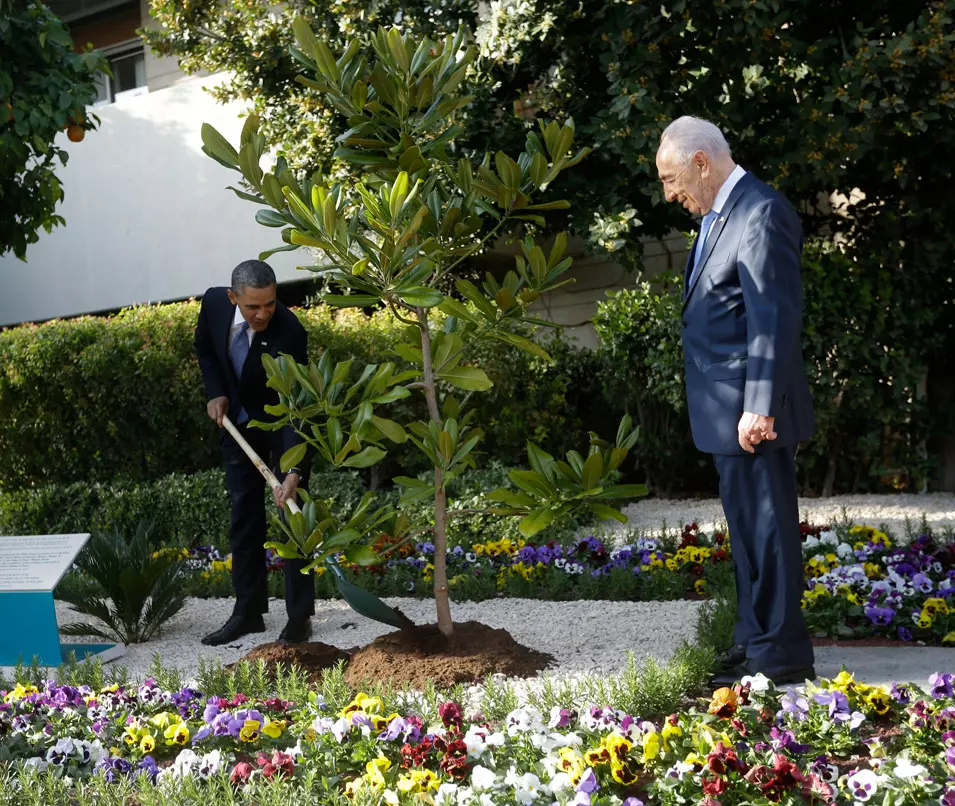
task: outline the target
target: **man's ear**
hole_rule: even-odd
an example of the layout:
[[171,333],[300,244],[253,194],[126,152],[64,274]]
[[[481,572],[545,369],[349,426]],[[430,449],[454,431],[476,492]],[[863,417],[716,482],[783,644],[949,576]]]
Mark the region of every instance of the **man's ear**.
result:
[[231,288],[227,290],[227,295],[232,305],[238,305],[238,299],[234,292],[233,292]]

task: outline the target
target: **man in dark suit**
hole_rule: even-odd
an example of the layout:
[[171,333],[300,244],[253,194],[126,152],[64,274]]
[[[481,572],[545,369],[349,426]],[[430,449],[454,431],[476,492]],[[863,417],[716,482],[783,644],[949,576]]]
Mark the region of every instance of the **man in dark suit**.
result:
[[[276,279],[272,268],[260,260],[241,262],[233,271],[231,288],[211,287],[203,296],[195,336],[195,346],[208,399],[207,413],[221,428],[223,415],[227,414],[263,460],[277,469],[280,456],[302,440],[290,426],[272,432],[248,427],[250,420],[268,421],[274,419],[264,411],[267,405],[278,404],[278,393],[267,387],[262,355],[290,354],[299,364],[307,362],[307,334],[295,315],[276,300]],[[221,628],[203,638],[204,645],[226,644],[246,634],[265,631],[263,615],[268,609],[264,479],[232,437],[224,430],[219,432],[226,463],[226,479],[231,498],[230,546],[232,553],[232,579],[237,599],[231,616]],[[314,587],[312,577],[301,573],[305,561],[284,561],[288,621],[279,638],[286,643],[303,642],[311,635],[311,616],[314,612]],[[274,491],[275,504],[281,510],[286,500],[294,498],[303,473],[294,467],[284,477],[282,489]]]
[[698,449],[714,456],[735,566],[738,610],[734,633],[735,646],[720,659],[722,671],[713,678],[713,685],[727,685],[747,674],[762,673],[781,684],[814,677],[812,644],[801,611],[803,579],[795,464],[795,447],[814,432],[814,415],[801,349],[802,305],[800,262],[803,235],[798,214],[783,196],[735,164],[721,131],[711,122],[684,116],[670,124],[663,133],[655,162],[668,200],[704,217],[686,265],[682,321],[687,395],[693,439]]

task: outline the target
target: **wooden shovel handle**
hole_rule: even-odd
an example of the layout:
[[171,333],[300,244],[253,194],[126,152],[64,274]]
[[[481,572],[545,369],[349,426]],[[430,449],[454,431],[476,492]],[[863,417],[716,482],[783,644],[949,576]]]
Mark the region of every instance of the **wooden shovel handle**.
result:
[[[282,485],[268,467],[249,444],[232,422],[227,415],[223,415],[222,422],[223,426],[235,440],[262,475],[272,489],[281,488]],[[300,509],[294,499],[287,499],[285,503],[291,513],[299,513]]]

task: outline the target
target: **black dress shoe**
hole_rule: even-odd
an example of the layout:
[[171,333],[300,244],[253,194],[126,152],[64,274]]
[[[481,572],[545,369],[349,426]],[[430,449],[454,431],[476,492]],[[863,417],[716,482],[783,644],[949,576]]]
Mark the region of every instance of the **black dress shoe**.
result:
[[310,618],[290,618],[281,632],[278,641],[288,644],[302,643],[308,640],[312,634],[312,626]]
[[217,646],[229,643],[247,634],[265,632],[265,627],[263,618],[261,614],[249,615],[233,614],[221,628],[203,638],[200,643],[209,646]]
[[710,680],[710,685],[714,688],[729,687],[740,681],[745,676],[752,676],[760,672],[772,681],[775,686],[804,683],[817,677],[813,666],[784,667],[770,670],[761,670],[755,668],[747,662],[732,667],[713,676]]
[[746,647],[739,644],[735,644],[730,648],[723,652],[717,655],[715,661],[717,669],[722,670],[745,663],[747,658],[746,653]]

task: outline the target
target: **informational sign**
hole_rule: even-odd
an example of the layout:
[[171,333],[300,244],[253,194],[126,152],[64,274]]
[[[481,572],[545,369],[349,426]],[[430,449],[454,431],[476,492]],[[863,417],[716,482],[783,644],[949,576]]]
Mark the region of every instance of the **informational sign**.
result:
[[0,536],[0,591],[51,591],[66,572],[89,537],[89,534],[68,534],[64,535],[24,536]]
[[72,656],[78,661],[97,656],[103,662],[122,656],[126,648],[121,644],[61,643],[52,591],[89,538],[89,534],[30,536],[0,536],[0,625],[0,667],[33,662],[45,667],[58,666]]

